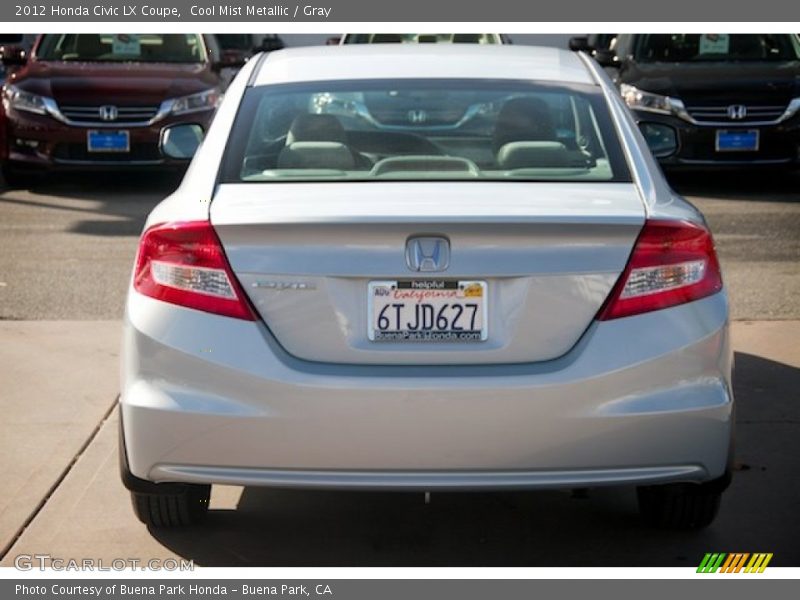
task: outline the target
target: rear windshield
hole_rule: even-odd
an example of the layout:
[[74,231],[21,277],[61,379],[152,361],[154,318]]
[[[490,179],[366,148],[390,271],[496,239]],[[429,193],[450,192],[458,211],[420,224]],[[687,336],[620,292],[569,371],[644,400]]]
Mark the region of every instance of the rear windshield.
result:
[[566,86],[503,81],[463,80],[373,80],[266,86],[247,90],[231,136],[222,178],[229,182],[417,180],[483,179],[488,180],[631,181],[604,98],[597,86]]
[[781,34],[646,34],[637,36],[634,49],[634,58],[641,62],[686,62],[737,61],[778,61],[799,60],[798,43],[791,35]]
[[118,62],[160,62],[191,63],[204,62],[206,58],[204,46],[198,34],[93,34],[50,34],[44,36],[36,52],[37,58],[41,60],[59,61]]

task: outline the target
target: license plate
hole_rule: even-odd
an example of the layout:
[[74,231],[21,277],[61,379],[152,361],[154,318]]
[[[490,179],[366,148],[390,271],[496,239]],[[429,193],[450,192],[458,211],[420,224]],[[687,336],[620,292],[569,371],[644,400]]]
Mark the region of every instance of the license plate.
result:
[[716,150],[720,152],[751,151],[757,151],[759,148],[759,130],[717,130],[716,135]]
[[397,281],[372,281],[368,287],[368,336],[371,341],[382,342],[478,342],[486,340],[488,335],[487,322],[488,307],[487,283],[480,281],[417,280],[401,280]]
[[125,130],[90,130],[87,134],[87,148],[88,152],[129,152],[130,148],[129,136],[129,132]]

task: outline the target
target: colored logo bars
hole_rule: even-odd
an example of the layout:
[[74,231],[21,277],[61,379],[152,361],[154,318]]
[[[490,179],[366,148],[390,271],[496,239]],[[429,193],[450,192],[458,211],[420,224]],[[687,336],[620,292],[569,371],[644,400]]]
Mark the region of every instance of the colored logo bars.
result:
[[773,557],[773,553],[732,553],[728,554],[724,553],[706,553],[697,570],[698,573],[737,573],[741,572],[746,573],[763,573],[766,568]]

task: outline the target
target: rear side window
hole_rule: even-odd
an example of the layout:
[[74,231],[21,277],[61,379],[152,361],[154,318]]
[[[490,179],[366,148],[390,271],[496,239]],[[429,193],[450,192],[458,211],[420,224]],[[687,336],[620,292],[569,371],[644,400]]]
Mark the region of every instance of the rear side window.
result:
[[521,82],[470,80],[368,80],[362,81],[275,85],[251,89],[246,92],[229,143],[222,179],[228,182],[443,180],[631,181],[603,95],[597,86],[566,86]]

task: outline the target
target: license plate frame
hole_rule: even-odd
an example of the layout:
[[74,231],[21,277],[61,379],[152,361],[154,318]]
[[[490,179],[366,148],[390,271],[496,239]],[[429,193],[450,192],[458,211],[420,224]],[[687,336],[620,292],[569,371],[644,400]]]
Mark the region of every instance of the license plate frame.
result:
[[715,136],[715,150],[718,152],[758,152],[760,143],[760,131],[756,129],[739,130],[741,129],[717,129]]
[[87,152],[92,153],[126,153],[130,152],[130,132],[127,130],[89,130],[87,133]]
[[[381,343],[443,343],[470,344],[483,342],[488,339],[488,283],[483,280],[435,280],[400,279],[396,280],[377,280],[368,282],[367,305],[367,332],[369,341]],[[442,306],[446,304],[479,304],[472,314],[465,315],[465,318],[476,319],[480,327],[466,330],[451,329],[449,326],[459,324],[461,315],[455,307],[445,316],[448,321],[448,328],[419,330],[403,329],[380,329],[377,324],[376,301],[380,296],[383,300],[378,307],[393,299],[400,303],[412,306],[425,304]],[[396,321],[405,322],[405,306],[398,311],[393,311],[392,318]],[[419,324],[419,314],[415,308],[415,324]],[[395,295],[400,292],[403,298],[390,298],[389,294]],[[433,308],[433,320],[436,321],[437,308]],[[467,313],[468,307],[464,306],[463,313]]]

